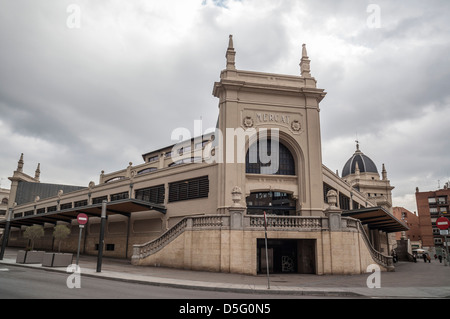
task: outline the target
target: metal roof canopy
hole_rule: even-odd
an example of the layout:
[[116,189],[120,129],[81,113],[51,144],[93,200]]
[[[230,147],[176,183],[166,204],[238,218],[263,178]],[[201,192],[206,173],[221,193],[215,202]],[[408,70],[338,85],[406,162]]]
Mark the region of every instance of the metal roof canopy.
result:
[[363,225],[367,225],[371,229],[378,229],[389,233],[393,232],[406,231],[410,229],[406,224],[399,220],[387,210],[379,206],[377,207],[373,207],[354,210],[346,211],[342,212],[342,216],[355,218],[360,220]]
[[[10,224],[11,227],[17,227],[48,223],[55,224],[59,221],[70,223],[73,219],[76,219],[79,213],[84,213],[90,217],[101,217],[102,203],[95,204],[86,206],[78,207],[40,214],[14,218],[11,217]],[[116,201],[107,202],[106,211],[107,216],[110,215],[118,214],[130,217],[132,213],[150,210],[155,210],[165,214],[166,210],[165,206],[141,200],[133,199],[124,199]],[[5,228],[6,224],[6,221],[0,221],[0,228]]]

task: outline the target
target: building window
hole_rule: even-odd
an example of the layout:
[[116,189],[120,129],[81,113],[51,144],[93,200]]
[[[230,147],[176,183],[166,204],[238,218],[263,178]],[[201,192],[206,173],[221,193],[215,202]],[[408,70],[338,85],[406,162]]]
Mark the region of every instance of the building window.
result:
[[24,216],[30,216],[34,215],[34,211],[32,210],[28,211],[27,210],[24,214]]
[[250,215],[262,215],[264,211],[268,214],[283,215],[295,215],[296,203],[291,194],[283,192],[255,192],[250,194],[246,199],[247,205],[247,213]]
[[82,201],[78,201],[74,202],[74,207],[81,207],[86,206],[88,205],[88,201],[86,200],[80,200]]
[[64,203],[66,204],[61,204],[61,205],[60,209],[63,210],[72,208],[72,203]]
[[8,198],[3,198],[1,204],[6,205],[8,204]]
[[343,194],[339,192],[339,205],[342,210],[350,210],[350,198]]
[[112,201],[110,202],[124,199],[128,199],[129,197],[129,192],[121,192],[123,193],[119,193],[110,195],[110,201]]
[[137,172],[137,175],[139,175],[152,172],[156,171],[158,169],[155,167],[149,167],[151,168],[147,168]]
[[119,177],[115,177],[110,179],[105,182],[106,183],[108,183],[118,181],[125,179],[125,177],[123,176],[117,176]]
[[49,206],[51,207],[47,207],[47,212],[52,212],[57,211],[57,206]]
[[432,205],[436,204],[436,198],[434,197],[430,197],[432,198],[428,198],[428,203]]
[[99,197],[97,197],[93,198],[92,203],[93,204],[100,204],[105,200],[107,200],[107,195]]
[[168,167],[172,167],[183,164],[194,163],[202,163],[202,157],[189,157],[187,158],[181,159],[172,163],[168,165]]
[[148,159],[149,164],[151,162],[153,162],[158,161],[159,157],[159,155],[155,155],[157,156],[153,156]]
[[36,214],[44,214],[45,212],[45,208],[40,208],[36,210]]
[[[115,244],[105,244],[105,250],[108,251],[114,251],[115,249]],[[95,248],[94,248],[97,252],[99,249],[99,244],[95,244]]]
[[192,199],[208,197],[209,189],[209,180],[207,175],[202,177],[196,178],[188,180],[181,181],[169,184],[169,202],[173,202]]
[[[246,156],[246,173],[257,174],[284,175],[295,175],[295,163],[294,158],[288,148],[280,142],[278,152],[278,168],[275,162],[272,166],[271,160],[269,160],[272,155],[271,153],[272,145],[271,139],[267,139],[266,150],[265,152],[264,147],[260,147],[260,141],[251,145],[248,150]],[[268,157],[269,162],[265,163],[261,162],[261,154],[263,159],[264,158]],[[272,172],[273,169],[277,169],[275,173]],[[262,152],[260,155],[260,148]]]
[[158,204],[162,204],[164,203],[165,195],[165,189],[164,185],[157,185],[159,186],[148,187],[150,188],[139,189],[135,191],[135,199],[137,199],[149,202]]

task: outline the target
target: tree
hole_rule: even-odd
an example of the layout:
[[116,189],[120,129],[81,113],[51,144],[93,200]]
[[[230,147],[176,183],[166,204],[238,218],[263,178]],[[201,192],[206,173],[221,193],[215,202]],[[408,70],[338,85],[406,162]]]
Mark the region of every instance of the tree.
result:
[[54,227],[53,236],[55,239],[55,240],[59,241],[58,246],[58,252],[60,252],[60,248],[62,240],[66,239],[69,235],[71,231],[70,230],[68,226],[64,225],[57,225]]
[[23,237],[28,239],[31,240],[31,250],[35,249],[34,248],[34,241],[44,236],[44,231],[43,226],[39,225],[34,225],[32,226],[26,227],[26,228],[24,232]]

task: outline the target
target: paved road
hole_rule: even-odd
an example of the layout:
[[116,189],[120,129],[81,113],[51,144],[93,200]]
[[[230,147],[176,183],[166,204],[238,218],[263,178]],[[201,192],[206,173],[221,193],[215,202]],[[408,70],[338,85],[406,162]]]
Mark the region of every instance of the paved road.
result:
[[[267,279],[265,275],[252,276],[233,274],[171,269],[159,267],[139,267],[131,265],[129,261],[121,259],[104,258],[102,273],[96,273],[96,256],[81,256],[80,263],[83,278],[88,277],[130,282],[170,288],[185,288],[196,291],[192,295],[186,294],[186,290],[179,293],[167,293],[168,298],[223,298],[215,294],[221,292],[242,294],[244,299],[248,293],[252,299],[256,294],[258,298],[268,293],[273,295],[274,293],[291,294],[296,296],[329,297],[337,296],[343,298],[349,297],[386,298],[450,298],[450,268],[434,260],[430,263],[424,263],[420,260],[416,263],[403,262],[397,263],[395,272],[381,272],[380,277],[381,288],[367,288],[367,280],[370,274],[346,275],[325,275],[277,274],[271,275],[271,290],[267,290]],[[17,253],[17,249],[7,249],[4,260],[0,261],[0,268],[19,267],[15,260]],[[40,265],[20,265],[24,268],[34,268],[42,272],[41,277],[45,278],[52,272],[58,271],[62,273],[61,279],[67,278],[66,268],[58,269],[44,267]],[[0,271],[0,276],[10,276]]]
[[[232,292],[195,290],[188,289],[148,285],[132,282],[127,282],[98,278],[87,276],[80,276],[78,282],[72,273],[52,272],[44,271],[37,269],[8,265],[0,265],[0,299],[104,299],[255,299],[254,294]],[[273,294],[257,295],[258,299],[312,298],[317,298],[310,296],[300,296]],[[67,284],[68,278],[70,286],[76,286],[79,282],[79,287],[68,288]]]

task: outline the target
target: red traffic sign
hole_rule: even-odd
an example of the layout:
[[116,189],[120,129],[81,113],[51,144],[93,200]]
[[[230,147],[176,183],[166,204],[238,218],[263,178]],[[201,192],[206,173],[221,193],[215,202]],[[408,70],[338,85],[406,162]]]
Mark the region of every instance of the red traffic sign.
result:
[[445,230],[449,228],[449,223],[450,225],[448,218],[444,217],[439,217],[436,221],[436,226],[441,230]]
[[87,214],[81,213],[77,215],[77,220],[80,225],[85,225],[88,221],[88,216],[86,215]]

